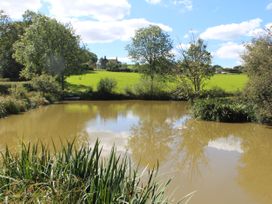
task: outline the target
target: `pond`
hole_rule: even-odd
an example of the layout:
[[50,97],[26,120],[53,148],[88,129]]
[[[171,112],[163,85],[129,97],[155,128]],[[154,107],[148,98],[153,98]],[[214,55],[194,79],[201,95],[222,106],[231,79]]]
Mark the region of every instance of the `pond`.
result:
[[234,124],[197,121],[191,118],[185,102],[134,101],[97,101],[93,102],[70,102],[43,107],[20,115],[11,116],[0,120],[0,150],[4,150],[7,145],[12,151],[16,151],[20,146],[22,142],[35,142],[40,141],[52,147],[52,140],[57,148],[67,140],[72,141],[76,136],[79,143],[86,143],[92,145],[98,137],[105,151],[109,151],[114,144],[119,152],[125,152],[132,158],[135,163],[140,162],[141,167],[152,166],[159,162],[160,166],[159,178],[163,180],[173,178],[169,188],[169,194],[176,200],[191,192],[196,191],[190,203],[213,204],[265,204],[272,203],[272,128],[262,125],[245,123],[241,124]]

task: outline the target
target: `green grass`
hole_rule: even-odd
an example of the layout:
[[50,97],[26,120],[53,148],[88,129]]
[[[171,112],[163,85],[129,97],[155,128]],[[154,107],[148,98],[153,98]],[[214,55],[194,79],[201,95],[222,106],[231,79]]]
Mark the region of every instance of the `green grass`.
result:
[[207,89],[211,89],[215,87],[218,87],[223,89],[227,92],[232,92],[241,91],[245,86],[248,80],[248,77],[244,74],[218,74],[214,76],[211,79],[206,82],[205,87]]
[[[140,79],[141,75],[137,73],[114,72],[100,71],[94,71],[96,72],[81,75],[77,75],[71,76],[67,79],[67,82],[74,86],[78,86],[79,90],[83,90],[88,87],[92,87],[94,91],[95,90],[100,79],[105,78],[111,78],[117,80],[117,87],[115,91],[118,93],[124,93],[125,87],[130,87],[138,83]],[[205,89],[211,89],[215,87],[221,88],[228,92],[235,92],[243,89],[247,81],[247,76],[244,74],[217,74],[210,79],[206,83]]]
[[115,72],[101,71],[96,71],[91,73],[80,75],[70,76],[67,80],[67,82],[73,85],[76,85],[83,86],[81,89],[85,90],[84,86],[86,87],[92,87],[94,91],[95,90],[96,90],[98,82],[103,78],[111,78],[116,80],[117,82],[117,87],[115,91],[118,93],[124,93],[124,89],[128,86],[132,86],[136,84],[139,80],[140,78],[140,74],[136,73]]

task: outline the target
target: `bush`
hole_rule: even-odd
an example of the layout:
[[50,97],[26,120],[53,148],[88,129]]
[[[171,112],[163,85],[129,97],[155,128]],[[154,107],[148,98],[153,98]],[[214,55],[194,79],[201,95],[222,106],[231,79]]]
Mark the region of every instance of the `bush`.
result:
[[[52,155],[50,151],[44,145],[38,146],[22,145],[22,149],[18,154],[13,154],[7,149],[2,155],[2,161],[0,171],[0,186],[1,184],[0,195],[0,201],[14,203],[22,202],[33,203],[95,203],[99,204],[124,203],[168,203],[168,199],[165,195],[165,188],[167,184],[161,184],[156,181],[156,170],[149,171],[145,181],[138,171],[133,169],[129,160],[126,156],[122,157],[118,156],[113,148],[107,160],[101,157],[101,149],[97,141],[93,148],[86,146],[77,149],[73,143],[69,143],[63,147],[61,151]],[[187,203],[186,196],[182,202]]]
[[5,95],[9,93],[9,89],[11,88],[11,84],[9,84],[1,83],[0,86],[0,94],[1,94]]
[[230,99],[220,99],[216,98],[218,99],[200,99],[196,101],[193,105],[193,113],[194,117],[199,119],[211,121],[228,122],[247,122],[252,121],[254,120],[254,116],[252,108],[247,105],[234,101]]
[[42,93],[38,92],[31,92],[30,94],[29,92],[29,96],[30,106],[31,108],[35,108],[41,106],[47,105],[51,103],[44,97]]
[[32,86],[35,91],[42,93],[43,96],[48,100],[52,102],[57,100],[60,98],[61,94],[61,88],[55,77],[46,74],[42,74],[42,75],[34,77],[31,81]]
[[11,86],[11,88],[9,90],[10,95],[16,99],[27,99],[27,92],[28,92],[26,88],[25,89],[24,85],[20,84],[18,84]]
[[112,94],[114,90],[117,86],[117,81],[114,79],[108,78],[104,78],[100,80],[97,86],[97,91],[102,94]]
[[27,103],[25,101],[16,99],[17,98],[10,97],[6,97],[1,100],[2,112],[3,110],[4,114],[3,116],[5,116],[9,114],[17,114],[21,112],[23,112],[27,110]]

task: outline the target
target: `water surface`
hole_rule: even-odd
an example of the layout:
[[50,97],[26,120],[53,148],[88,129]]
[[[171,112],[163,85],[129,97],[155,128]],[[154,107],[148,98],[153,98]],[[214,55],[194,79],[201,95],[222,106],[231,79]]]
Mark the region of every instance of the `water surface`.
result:
[[188,193],[197,191],[190,203],[213,204],[272,204],[272,131],[271,127],[254,124],[236,124],[208,122],[192,120],[187,110],[186,103],[178,102],[138,101],[98,101],[96,102],[72,102],[48,106],[19,115],[13,116],[0,120],[0,151],[7,145],[14,151],[18,150],[22,141],[27,142],[41,141],[52,147],[52,141],[60,148],[61,142],[70,141],[77,137],[77,142],[92,144],[99,138],[105,151],[109,151],[114,143],[119,152],[127,152],[135,163],[139,162],[142,167],[155,165],[159,160],[160,166],[160,178],[164,180],[173,178],[169,191],[175,201]]

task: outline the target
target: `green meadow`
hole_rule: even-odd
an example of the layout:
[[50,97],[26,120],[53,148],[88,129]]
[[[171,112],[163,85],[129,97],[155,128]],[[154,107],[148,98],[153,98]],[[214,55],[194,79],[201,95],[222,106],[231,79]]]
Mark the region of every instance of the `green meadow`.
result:
[[[125,87],[131,87],[137,84],[142,76],[138,73],[116,72],[100,71],[95,71],[90,73],[79,75],[75,75],[68,77],[66,81],[73,87],[78,90],[85,90],[89,87],[91,87],[95,90],[100,79],[105,78],[111,78],[117,80],[117,87],[115,91],[118,93],[124,93]],[[216,87],[221,88],[228,92],[235,92],[243,89],[245,86],[248,79],[245,74],[216,74],[210,79],[206,81],[204,89],[211,89]]]

